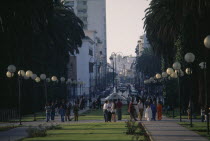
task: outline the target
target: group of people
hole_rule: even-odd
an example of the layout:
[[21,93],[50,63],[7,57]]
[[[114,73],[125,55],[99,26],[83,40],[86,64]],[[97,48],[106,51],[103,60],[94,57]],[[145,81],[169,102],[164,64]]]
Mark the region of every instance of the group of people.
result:
[[58,101],[50,103],[48,103],[45,105],[46,117],[46,122],[53,121],[54,121],[56,113],[60,114],[61,118],[61,122],[67,121],[71,121],[70,115],[71,117],[71,111],[73,110],[75,121],[78,121],[79,103],[77,102],[76,101],[74,105],[71,104],[71,102],[67,102],[63,100],[63,101],[60,102]]
[[108,100],[106,100],[103,106],[103,108],[104,118],[105,122],[112,122],[110,121],[116,122],[116,113],[119,121],[120,120],[122,119],[122,104],[121,100],[113,100],[112,102]]
[[150,102],[152,101],[148,99],[144,104],[140,98],[139,101],[137,104],[133,101],[135,100],[133,98],[129,105],[128,110],[128,111],[130,114],[130,118],[135,120],[136,122],[137,120],[137,116],[141,122],[141,119],[142,121],[144,110],[145,112],[145,116],[144,116],[147,121],[156,120],[156,112],[157,114],[157,119],[160,120],[162,119],[162,106],[161,102],[157,102],[159,103],[156,105],[156,101]]

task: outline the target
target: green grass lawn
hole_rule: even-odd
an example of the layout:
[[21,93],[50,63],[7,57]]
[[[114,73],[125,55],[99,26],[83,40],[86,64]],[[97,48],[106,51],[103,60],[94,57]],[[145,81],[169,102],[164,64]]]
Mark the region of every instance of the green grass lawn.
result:
[[127,141],[131,140],[132,136],[128,135],[125,134],[125,130],[126,130],[124,122],[118,122],[114,123],[85,123],[75,124],[61,125],[62,129],[54,130],[50,130],[47,132],[47,136],[45,137],[27,138],[22,141],[27,141],[35,140],[37,141],[44,140],[65,141],[63,140],[68,141],[80,141],[94,141],[98,140],[105,141],[118,141],[122,140]]
[[[175,119],[179,119],[180,118],[179,111],[177,108],[174,112],[174,117]],[[169,111],[168,113],[164,112],[163,114],[168,117],[171,118],[173,118],[173,111]],[[181,114],[181,118],[184,119],[188,119],[188,118],[187,114],[183,114],[182,116]],[[195,118],[193,116],[193,119],[197,119],[201,119],[201,116],[200,115],[196,115]]]
[[[72,123],[60,125],[62,129],[48,130],[47,132],[47,136],[45,137],[26,138],[22,140],[24,141],[29,141],[33,140],[38,141],[50,140],[51,141],[79,141],[107,141],[127,141],[132,140],[132,135],[125,135],[126,129],[125,125],[126,126],[125,122],[121,121],[122,122],[112,122],[104,123],[106,122],[86,123],[75,123],[74,121],[72,125]],[[98,109],[100,110],[91,110],[86,112],[79,116],[79,121],[82,120],[103,120],[103,113],[102,109]],[[128,117],[127,112],[127,108],[123,106],[123,118]],[[143,139],[143,136],[140,137]]]
[[193,127],[190,127],[190,126],[189,122],[179,122],[179,124],[191,130],[196,132],[202,136],[207,137],[210,141],[210,135],[207,134],[207,129],[206,122],[193,122]]

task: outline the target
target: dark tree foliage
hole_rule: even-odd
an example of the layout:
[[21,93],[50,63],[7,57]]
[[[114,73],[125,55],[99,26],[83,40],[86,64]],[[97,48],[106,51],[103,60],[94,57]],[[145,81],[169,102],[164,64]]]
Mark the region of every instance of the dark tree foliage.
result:
[[[193,79],[191,87],[193,89],[194,97],[194,102],[202,104],[205,100],[204,91],[203,77],[202,72],[199,68],[198,64],[201,62],[206,60],[210,63],[209,55],[210,51],[205,48],[203,44],[203,41],[206,36],[210,34],[210,27],[209,29],[210,21],[210,0],[152,0],[149,7],[146,11],[144,27],[147,34],[147,37],[154,51],[157,55],[162,56],[165,62],[165,68],[171,67],[173,62],[177,60],[177,52],[183,56],[188,52],[192,52],[196,55],[196,59],[193,65]],[[188,66],[185,62],[181,62],[183,68],[188,67]],[[179,47],[175,46],[178,40],[181,43]],[[210,69],[208,69],[208,79],[210,78]],[[190,93],[186,88],[183,93]],[[208,68],[210,67],[209,63],[208,64]],[[210,92],[210,89],[207,91]]]
[[[78,47],[80,47],[82,43],[82,38],[84,38],[83,25],[82,21],[76,16],[71,8],[63,6],[61,3],[57,2],[55,4],[53,0],[20,0],[18,1],[4,1],[0,2],[0,43],[1,47],[0,58],[0,84],[1,88],[0,101],[0,108],[8,108],[17,106],[17,98],[18,94],[17,83],[17,76],[9,80],[5,75],[8,65],[13,64],[17,67],[17,70],[23,69],[24,70],[31,70],[38,75],[45,73],[48,77],[55,75],[58,77],[67,76],[66,72],[67,64],[69,60],[69,53],[73,54],[78,52]],[[22,91],[23,107],[30,107],[32,102],[36,100],[37,105],[43,106],[45,100],[43,91],[43,83],[37,84],[30,80],[23,80],[22,87],[23,87]],[[65,96],[65,89],[58,86],[54,87],[49,86],[50,89],[47,94],[51,96],[56,95],[62,98]]]

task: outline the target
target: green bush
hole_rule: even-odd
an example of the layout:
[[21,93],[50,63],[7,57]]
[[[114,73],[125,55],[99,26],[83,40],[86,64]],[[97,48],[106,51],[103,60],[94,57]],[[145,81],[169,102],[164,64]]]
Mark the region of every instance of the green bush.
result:
[[43,137],[47,135],[47,129],[41,125],[37,126],[39,127],[30,127],[25,131],[28,133],[28,137]]

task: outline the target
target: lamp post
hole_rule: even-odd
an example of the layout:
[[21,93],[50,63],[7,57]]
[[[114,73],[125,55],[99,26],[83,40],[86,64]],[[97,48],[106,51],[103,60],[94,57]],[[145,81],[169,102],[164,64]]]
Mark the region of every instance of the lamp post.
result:
[[[207,68],[208,62],[207,64],[208,58],[206,58],[206,62],[203,63],[204,75],[205,90],[205,94],[206,100],[205,99],[206,111],[205,109],[207,116],[207,134],[209,134],[209,108],[208,97],[208,93],[207,84],[208,84],[207,80],[207,76],[208,66]],[[209,35],[205,37],[204,42],[204,46],[208,49],[210,49],[210,35]]]
[[173,65],[173,67],[175,71],[175,72],[171,74],[172,76],[172,78],[177,78],[178,91],[179,99],[179,110],[180,114],[179,112],[180,116],[180,123],[182,121],[181,116],[181,107],[182,109],[181,105],[181,101],[180,88],[180,84],[179,75],[181,68],[181,64],[179,62],[175,62]]
[[[191,75],[192,75],[192,62],[193,63],[195,59],[195,55],[192,53],[188,53],[184,55],[186,56],[184,58],[186,62],[190,64],[190,68],[187,68],[186,70],[186,74]],[[192,111],[193,113],[192,108],[192,102],[193,96],[192,91],[191,89],[190,96],[190,125],[192,128]],[[191,84],[192,82],[192,76],[191,77]],[[193,85],[192,83],[191,85]]]
[[45,97],[46,103],[47,105],[48,100],[47,96],[47,92],[46,79],[46,75],[45,74],[41,74],[40,77],[41,80],[43,80],[44,88]]
[[[21,115],[21,80],[25,75],[25,71],[21,70],[19,70],[18,73],[18,81],[19,95],[18,101],[19,109],[19,125],[22,125],[21,118],[22,118]],[[7,69],[8,69],[8,72],[6,74],[7,77],[9,78],[13,77],[16,70],[16,67],[13,65],[9,65]]]
[[[32,74],[31,77],[31,79],[35,81],[35,80],[37,76],[36,74]],[[36,121],[36,115],[35,106],[33,111],[34,113],[34,121]],[[35,98],[33,97],[33,101],[34,103],[33,105],[35,105],[35,99],[34,101]],[[34,93],[33,94],[34,97]],[[34,82],[33,83],[34,85]]]

